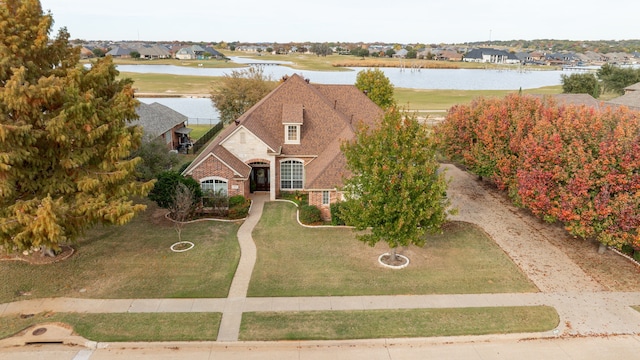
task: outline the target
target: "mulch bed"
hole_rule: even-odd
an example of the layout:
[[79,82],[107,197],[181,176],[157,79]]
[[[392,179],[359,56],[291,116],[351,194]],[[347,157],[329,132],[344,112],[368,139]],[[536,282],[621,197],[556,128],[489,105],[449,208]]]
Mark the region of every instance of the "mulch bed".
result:
[[75,250],[73,247],[66,245],[61,246],[62,252],[55,257],[43,256],[41,252],[35,252],[25,256],[22,252],[8,253],[0,253],[0,261],[23,261],[33,265],[45,265],[54,263],[66,260],[74,254]]

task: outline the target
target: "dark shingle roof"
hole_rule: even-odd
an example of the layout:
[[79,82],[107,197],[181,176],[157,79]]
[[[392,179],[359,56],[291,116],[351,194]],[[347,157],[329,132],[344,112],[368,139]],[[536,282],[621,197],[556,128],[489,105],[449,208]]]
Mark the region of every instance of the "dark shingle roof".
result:
[[188,120],[187,116],[181,114],[170,108],[158,103],[146,104],[141,102],[136,109],[139,119],[132,122],[132,125],[139,125],[143,127],[144,133],[154,138],[159,136],[169,131],[175,126],[185,122]]

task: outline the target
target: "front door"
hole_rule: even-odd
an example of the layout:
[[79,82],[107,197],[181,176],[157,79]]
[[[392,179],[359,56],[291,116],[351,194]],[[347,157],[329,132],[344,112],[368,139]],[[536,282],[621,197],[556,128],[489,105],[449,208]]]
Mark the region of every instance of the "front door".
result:
[[251,186],[253,191],[270,191],[269,167],[253,167],[251,175]]

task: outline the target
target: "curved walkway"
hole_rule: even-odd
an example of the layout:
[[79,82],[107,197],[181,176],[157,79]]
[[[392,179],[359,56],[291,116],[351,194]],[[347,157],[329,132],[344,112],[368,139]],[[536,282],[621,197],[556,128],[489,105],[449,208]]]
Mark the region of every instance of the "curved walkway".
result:
[[[261,194],[253,196],[253,205],[250,215],[237,232],[242,254],[227,299],[89,299],[59,298],[37,299],[4,304],[0,304],[0,315],[27,313],[36,313],[44,311],[101,313],[142,312],[219,312],[223,314],[217,341],[229,344],[238,340],[242,312],[267,311],[358,310],[381,309],[549,305],[554,307],[560,315],[559,327],[546,333],[506,335],[502,337],[523,339],[540,338],[554,338],[560,335],[598,336],[603,335],[640,335],[640,313],[632,309],[631,305],[640,305],[640,292],[607,292],[558,249],[545,240],[552,233],[528,223],[492,194],[488,193],[467,174],[452,166],[446,166],[452,178],[450,186],[452,203],[460,210],[454,219],[472,222],[484,228],[540,289],[540,293],[445,295],[321,297],[247,298],[247,291],[256,259],[256,249],[251,234],[261,216],[264,204],[269,197]],[[532,237],[522,235],[522,229],[535,234],[534,243],[530,243]],[[490,339],[497,339],[498,335],[491,335]],[[489,207],[497,211],[488,212]]]

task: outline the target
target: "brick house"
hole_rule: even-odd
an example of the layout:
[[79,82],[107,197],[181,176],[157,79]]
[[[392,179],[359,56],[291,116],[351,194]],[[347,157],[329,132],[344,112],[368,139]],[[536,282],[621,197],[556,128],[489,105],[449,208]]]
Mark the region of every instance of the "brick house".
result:
[[372,124],[383,116],[382,110],[353,85],[326,85],[312,84],[295,74],[285,80],[275,89],[221,132],[196,158],[184,171],[182,175],[194,177],[206,190],[221,191],[229,196],[239,195],[248,196],[253,191],[268,192],[271,200],[275,200],[281,193],[298,191],[308,193],[310,204],[320,207],[324,220],[330,220],[330,204],[341,199],[340,189],[343,177],[349,175],[345,168],[346,160],[340,149],[342,141],[354,138],[356,125],[361,122]]
[[139,119],[132,121],[131,125],[140,125],[143,129],[145,136],[151,139],[162,138],[169,150],[186,151],[191,145],[191,141],[189,135],[192,129],[186,127],[187,117],[164,105],[155,102],[151,104],[147,104],[140,102],[136,109]]

